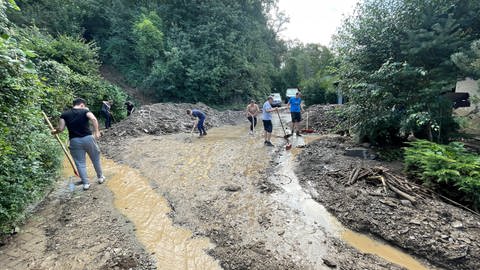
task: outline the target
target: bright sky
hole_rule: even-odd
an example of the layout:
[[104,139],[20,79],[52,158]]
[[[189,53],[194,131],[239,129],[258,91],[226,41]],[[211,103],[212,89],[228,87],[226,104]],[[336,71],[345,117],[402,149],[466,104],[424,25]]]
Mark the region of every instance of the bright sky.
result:
[[286,14],[290,19],[290,23],[286,26],[286,30],[282,33],[282,37],[289,39],[297,39],[304,43],[319,43],[326,46],[330,44],[332,35],[336,33],[336,29],[341,25],[343,15],[351,15],[358,0],[279,0],[279,6]]

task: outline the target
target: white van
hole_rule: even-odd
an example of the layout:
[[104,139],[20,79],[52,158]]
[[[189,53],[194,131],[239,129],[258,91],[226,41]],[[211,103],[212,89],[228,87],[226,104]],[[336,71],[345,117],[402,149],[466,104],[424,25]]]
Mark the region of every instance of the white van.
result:
[[288,88],[286,91],[285,99],[285,103],[289,103],[287,102],[289,101],[291,97],[295,97],[297,92],[299,91],[298,88]]

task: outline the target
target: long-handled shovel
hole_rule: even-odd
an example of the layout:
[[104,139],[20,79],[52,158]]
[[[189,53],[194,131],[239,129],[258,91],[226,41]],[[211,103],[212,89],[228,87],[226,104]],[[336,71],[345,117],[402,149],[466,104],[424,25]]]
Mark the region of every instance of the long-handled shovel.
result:
[[[75,175],[78,176],[79,176],[78,172],[74,163],[66,148],[60,139],[57,133],[54,136],[61,146],[64,153],[69,161]],[[50,128],[50,130],[54,130],[54,128],[50,121],[49,120],[47,115],[42,111],[45,121],[46,121]]]
[[185,142],[190,143],[192,143],[192,139],[193,131],[194,131],[197,124],[197,121],[195,121],[193,125],[192,129],[189,135],[185,140]]
[[290,150],[292,148],[292,144],[290,143],[288,138],[290,137],[287,135],[284,127],[283,122],[277,109],[277,114],[281,124],[283,132],[284,132],[284,138],[287,142],[286,146],[286,150]]

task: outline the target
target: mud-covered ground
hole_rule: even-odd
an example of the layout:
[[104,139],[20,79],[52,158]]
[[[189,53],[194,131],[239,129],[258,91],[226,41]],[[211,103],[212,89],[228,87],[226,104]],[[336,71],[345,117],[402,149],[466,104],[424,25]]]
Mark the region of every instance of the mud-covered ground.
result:
[[382,186],[360,181],[351,186],[347,186],[347,177],[354,167],[364,166],[368,167],[381,165],[388,168],[392,165],[375,161],[345,156],[343,151],[352,144],[345,138],[337,136],[326,136],[309,145],[298,157],[299,166],[297,170],[298,177],[304,187],[314,186],[316,192],[313,197],[322,204],[346,226],[356,231],[372,234],[421,257],[428,259],[433,264],[449,269],[480,269],[480,217],[469,212],[435,199],[426,199],[413,205],[403,202],[393,193],[389,193],[382,196],[371,195],[383,193]]
[[[432,215],[406,209],[398,213],[375,203],[369,208],[371,198],[363,196],[361,192],[349,192],[337,182],[318,181],[330,166],[348,167],[360,161],[342,159],[340,151],[343,146],[337,139],[331,140],[323,138],[309,146],[313,138],[293,138],[294,148],[290,151],[285,150],[285,142],[277,118],[274,122],[274,148],[264,147],[260,125],[255,136],[249,136],[247,120],[233,117],[243,121],[240,125],[208,129],[208,136],[202,138],[164,128],[163,124],[155,125],[161,135],[141,134],[144,116],[129,119],[108,131],[100,141],[102,152],[111,159],[102,160],[107,180],[103,185],[93,184],[89,191],[81,191],[79,186],[73,193],[67,190],[69,178],[65,177],[37,210],[30,220],[10,242],[0,248],[0,269],[220,269],[402,269],[379,257],[358,250],[345,243],[340,236],[331,231],[341,230],[341,226],[327,221],[332,218],[313,198],[325,204],[341,221],[358,230],[372,233],[392,242],[403,234],[423,240],[423,231],[415,224],[430,221]],[[439,229],[441,242],[449,242],[444,247],[453,248],[448,253],[443,249],[424,257],[456,254],[466,249],[460,241],[470,241],[466,256],[456,258],[457,265],[468,267],[477,262],[473,257],[478,251],[478,221],[462,212],[435,212],[430,208],[424,208],[443,220],[454,221],[461,218],[462,226],[453,231],[447,224]],[[386,226],[396,224],[403,229],[400,235],[398,228],[380,229],[370,223],[379,224],[388,217],[396,222],[385,222]],[[301,159],[299,171],[304,190],[293,172],[297,155]],[[425,246],[404,246],[414,253],[431,252]],[[367,213],[350,209],[363,207]],[[213,120],[220,121],[217,115],[211,113]],[[309,196],[312,185],[317,189]],[[457,269],[448,263],[446,269]],[[428,268],[437,269],[422,261]],[[158,105],[161,109],[169,105]],[[289,114],[283,114],[285,121]],[[403,215],[410,215],[407,221]],[[418,243],[410,240],[404,243]],[[441,204],[442,209],[450,209]],[[152,121],[145,125],[151,127]]]
[[[155,262],[137,240],[134,233],[135,229],[129,221],[117,211],[113,204],[112,194],[105,185],[93,185],[89,191],[83,192],[79,185],[73,193],[67,190],[68,180],[65,176],[55,189],[37,208],[35,212],[29,219],[28,223],[21,227],[17,235],[13,235],[8,243],[0,247],[0,269],[106,269],[155,269]],[[108,169],[106,174],[113,174]]]
[[[288,206],[273,197],[284,192],[281,185],[271,178],[278,165],[276,161],[280,153],[284,152],[284,140],[279,136],[275,136],[273,141],[277,148],[265,147],[259,131],[255,137],[247,135],[247,123],[239,126],[227,126],[209,130],[209,135],[203,138],[192,138],[187,134],[177,134],[162,136],[145,136],[127,139],[120,145],[113,146],[107,142],[105,149],[107,155],[117,161],[137,169],[150,179],[152,187],[169,201],[172,209],[171,216],[176,224],[192,231],[194,235],[207,237],[216,245],[208,253],[218,260],[223,269],[329,269],[328,265],[342,269],[399,269],[398,267],[375,256],[359,252],[329,234],[317,222],[307,223],[304,218],[310,214]],[[282,135],[278,128],[274,134]]]

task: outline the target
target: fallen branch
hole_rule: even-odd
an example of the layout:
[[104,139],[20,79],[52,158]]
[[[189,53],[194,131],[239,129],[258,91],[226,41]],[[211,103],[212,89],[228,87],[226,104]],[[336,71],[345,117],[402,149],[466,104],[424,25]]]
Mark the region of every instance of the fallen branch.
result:
[[406,193],[398,189],[393,186],[389,186],[390,189],[402,197],[408,200],[413,203],[417,202],[416,201],[416,200],[413,196],[409,195]]

